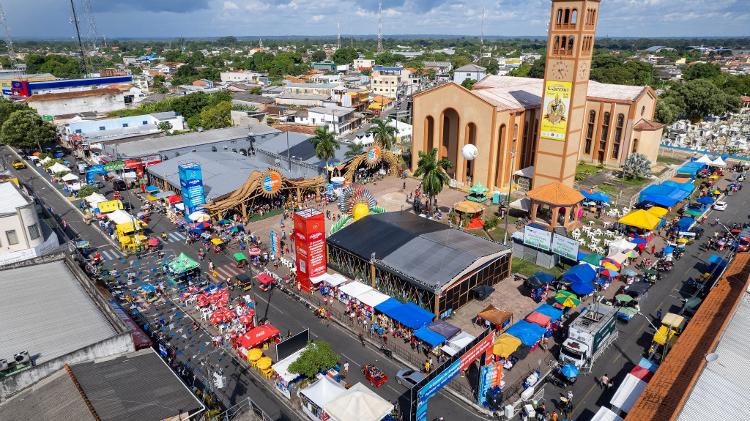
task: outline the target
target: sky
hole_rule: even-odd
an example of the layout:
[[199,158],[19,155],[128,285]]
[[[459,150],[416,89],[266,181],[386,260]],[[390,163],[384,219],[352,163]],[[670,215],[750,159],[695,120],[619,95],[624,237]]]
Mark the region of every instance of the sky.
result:
[[[110,39],[128,37],[202,37],[227,36],[335,35],[339,24],[341,34],[371,35],[377,33],[378,0],[75,0],[78,5],[79,18],[84,36],[90,31],[87,16],[93,16],[98,35]],[[483,7],[485,11],[484,33],[488,35],[511,36],[545,36],[551,0],[383,0],[383,34],[421,34],[480,35]],[[750,0],[602,0],[597,36],[606,37],[750,36]],[[2,2],[13,38],[40,38],[71,39],[75,34],[68,0],[6,0]],[[89,4],[90,14],[84,13],[85,3]]]

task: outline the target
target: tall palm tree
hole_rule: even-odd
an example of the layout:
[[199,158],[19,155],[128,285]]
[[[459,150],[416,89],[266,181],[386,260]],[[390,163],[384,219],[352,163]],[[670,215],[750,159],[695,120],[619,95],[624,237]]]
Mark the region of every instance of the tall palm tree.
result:
[[372,134],[376,142],[385,150],[391,150],[395,142],[397,130],[395,127],[389,125],[386,120],[376,118],[372,120],[373,125],[368,131],[368,133]]
[[364,148],[362,144],[360,143],[351,143],[348,145],[348,149],[345,153],[345,156],[349,158],[362,154],[364,152]]
[[315,153],[318,158],[325,161],[326,167],[328,167],[331,159],[335,157],[335,150],[340,149],[340,143],[336,140],[334,132],[328,132],[328,126],[316,127],[314,136],[309,139],[315,149]]
[[419,158],[416,171],[414,173],[415,177],[422,177],[422,189],[429,199],[428,207],[431,214],[433,203],[436,197],[451,180],[446,171],[446,170],[452,167],[452,163],[446,158],[437,159],[437,149],[435,148],[428,152],[420,151]]

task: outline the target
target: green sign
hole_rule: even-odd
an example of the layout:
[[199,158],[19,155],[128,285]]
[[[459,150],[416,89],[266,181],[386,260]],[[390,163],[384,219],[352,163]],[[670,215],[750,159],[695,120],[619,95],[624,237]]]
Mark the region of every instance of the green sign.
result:
[[43,121],[53,121],[54,119],[55,118],[51,115],[45,115],[47,114],[43,115],[42,116]]
[[549,252],[550,248],[552,239],[552,233],[546,230],[535,228],[528,225],[524,227],[524,244],[544,250]]
[[124,169],[125,165],[123,161],[111,161],[113,162],[108,162],[104,164],[104,169],[109,172],[114,171],[120,171]]

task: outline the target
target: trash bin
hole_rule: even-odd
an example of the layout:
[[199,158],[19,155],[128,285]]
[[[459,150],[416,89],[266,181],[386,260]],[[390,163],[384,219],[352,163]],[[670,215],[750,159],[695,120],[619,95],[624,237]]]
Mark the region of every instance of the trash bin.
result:
[[492,193],[492,203],[495,204],[499,204],[501,203],[501,199],[502,197],[500,192],[496,191]]

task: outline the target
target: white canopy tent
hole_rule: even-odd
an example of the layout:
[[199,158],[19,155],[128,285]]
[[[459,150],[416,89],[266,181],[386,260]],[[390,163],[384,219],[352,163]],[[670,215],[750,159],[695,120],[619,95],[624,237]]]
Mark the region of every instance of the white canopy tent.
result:
[[107,201],[106,197],[99,193],[95,192],[85,198],[85,200],[89,205],[89,206],[93,208],[97,207],[96,205],[101,202]]
[[615,413],[611,410],[605,407],[600,407],[599,411],[591,419],[591,421],[622,421],[622,418]]
[[618,252],[614,254],[610,254],[609,258],[613,260],[619,264],[622,265],[628,260],[628,256],[622,252]]
[[48,156],[44,158],[39,161],[43,164],[47,164],[45,163],[52,161],[52,158],[51,158]]
[[635,249],[636,245],[634,243],[630,242],[624,238],[619,239],[614,241],[609,245],[609,251],[610,255],[615,255],[615,254]]
[[625,412],[629,412],[638,399],[642,392],[646,389],[647,383],[632,374],[629,373],[622,382],[609,403]]
[[134,217],[124,210],[119,209],[107,214],[107,218],[116,224],[133,223]]
[[373,290],[373,288],[358,281],[354,281],[343,285],[339,288],[339,292],[351,298],[356,298],[361,295],[369,291]]
[[712,161],[708,155],[705,154],[698,159],[694,162],[705,164],[710,164]]
[[53,174],[64,173],[70,173],[71,171],[68,167],[64,165],[59,163],[54,164],[48,168],[49,172]]
[[391,297],[378,291],[374,289],[372,289],[354,297],[359,301],[364,304],[372,308],[391,298]]
[[335,421],[380,421],[393,410],[393,404],[376,394],[361,383],[357,383],[344,393],[331,400],[323,406],[324,411]]
[[721,157],[718,157],[715,159],[709,164],[708,165],[716,167],[726,167],[727,164],[726,163]]
[[187,217],[192,221],[197,222],[206,222],[210,221],[210,216],[205,213],[206,212],[200,211],[196,211],[192,213]]
[[72,173],[68,173],[62,177],[62,180],[67,182],[71,181],[75,181],[79,180],[79,177],[76,175]]
[[324,273],[324,274],[311,278],[310,279],[313,284],[318,284],[323,282],[332,287],[335,287],[348,281],[348,279],[342,275],[337,273],[332,274]]
[[511,209],[519,210],[529,212],[531,207],[529,198],[521,198],[510,203],[510,205],[509,205]]
[[344,387],[339,384],[328,377],[320,374],[317,376],[319,380],[306,388],[300,390],[300,394],[309,399],[313,404],[322,409],[326,404],[347,391]]
[[475,339],[475,336],[463,331],[462,331],[449,340],[446,344],[440,348],[449,355],[453,356],[459,352],[470,343]]

